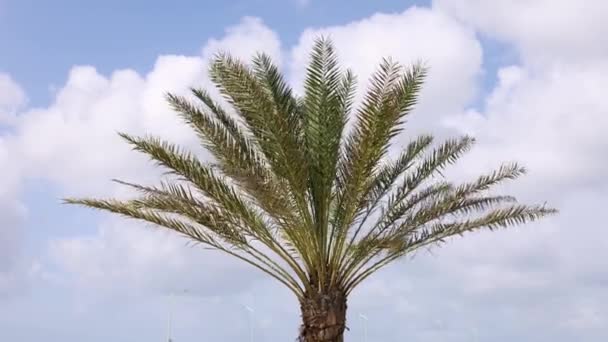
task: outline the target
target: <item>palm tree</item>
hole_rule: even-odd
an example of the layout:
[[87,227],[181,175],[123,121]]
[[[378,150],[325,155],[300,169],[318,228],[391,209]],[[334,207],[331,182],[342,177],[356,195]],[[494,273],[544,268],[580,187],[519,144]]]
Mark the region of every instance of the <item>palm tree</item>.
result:
[[197,134],[202,144],[214,156],[212,161],[200,160],[189,152],[156,137],[138,137],[120,134],[136,150],[144,153],[175,177],[151,186],[117,181],[138,191],[142,196],[132,200],[67,199],[66,202],[104,210],[145,221],[177,232],[196,242],[231,255],[257,268],[283,284],[296,296],[300,304],[302,319],[299,341],[343,341],[348,297],[356,287],[377,271],[408,253],[443,242],[450,237],[475,230],[500,228],[535,220],[557,211],[543,206],[518,204],[513,197],[488,193],[494,185],[521,176],[526,170],[515,163],[502,165],[495,171],[463,184],[454,184],[445,180],[440,172],[472,147],[475,139],[465,136],[434,145],[432,136],[424,135],[411,140],[394,160],[388,158],[388,148],[402,130],[404,119],[413,109],[427,70],[420,63],[405,69],[389,59],[382,61],[359,108],[354,109],[355,76],[340,69],[330,40],[318,39],[313,47],[302,96],[296,95],[267,55],[258,54],[249,65],[224,54],[216,55],[210,66],[211,79],[229,104],[230,112],[223,108],[204,90],[192,89],[192,99],[170,94],[166,95],[170,105]]

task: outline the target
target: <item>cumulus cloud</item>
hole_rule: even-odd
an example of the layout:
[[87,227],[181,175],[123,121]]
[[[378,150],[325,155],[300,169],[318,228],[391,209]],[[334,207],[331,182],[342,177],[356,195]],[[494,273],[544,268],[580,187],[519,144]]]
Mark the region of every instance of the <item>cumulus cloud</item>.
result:
[[603,157],[608,149],[608,141],[603,137],[608,125],[608,119],[605,114],[608,110],[604,92],[608,84],[603,74],[608,73],[608,63],[600,63],[581,66],[555,68],[540,74],[535,74],[521,67],[513,66],[498,70],[498,85],[488,98],[483,112],[472,110],[462,115],[449,118],[447,122],[479,138],[481,145],[471,156],[469,163],[497,163],[499,158],[506,156],[518,159],[531,169],[532,174],[529,180],[540,183],[542,187],[551,187],[558,191],[565,191],[564,187],[599,186],[606,184],[603,176],[608,172],[608,161]]
[[481,31],[485,35],[515,44],[519,53],[525,60],[538,66],[566,61],[583,63],[590,59],[600,59],[608,53],[608,27],[605,23],[605,19],[608,15],[608,3],[601,0],[578,1],[558,0],[543,0],[521,1],[500,0],[491,2],[480,0],[434,0],[433,6],[459,19]]
[[277,33],[273,31],[265,25],[261,19],[254,17],[246,17],[241,20],[240,25],[231,26],[225,30],[225,36],[220,39],[210,38],[202,50],[202,56],[204,60],[210,60],[217,52],[228,52],[233,56],[248,62],[255,53],[262,52],[268,54],[276,62],[280,65],[282,57],[280,41]]
[[163,97],[165,91],[178,91],[195,83],[203,69],[202,61],[194,57],[172,56],[158,57],[155,68],[151,73],[143,77],[130,70],[117,71],[110,77],[101,76],[93,67],[84,66],[74,67],[71,71],[66,85],[60,90],[54,103],[46,109],[35,109],[25,114],[19,128],[19,141],[23,156],[24,167],[29,177],[48,179],[61,185],[62,189],[76,195],[93,191],[101,192],[110,189],[107,182],[113,177],[124,177],[131,178],[136,175],[147,165],[143,159],[137,157],[117,135],[119,131],[135,134],[146,132],[157,134],[161,132],[168,138],[184,143],[194,139],[165,104]]
[[198,246],[188,245],[185,239],[167,231],[162,231],[136,225],[125,227],[124,221],[114,219],[101,224],[97,233],[92,236],[57,239],[50,241],[50,255],[54,262],[70,276],[69,282],[75,282],[78,287],[90,293],[103,293],[110,294],[118,292],[131,295],[144,291],[150,294],[166,294],[188,290],[190,294],[200,294],[208,296],[220,295],[247,290],[251,280],[261,275],[243,263],[230,259],[226,260],[219,252],[205,251]]

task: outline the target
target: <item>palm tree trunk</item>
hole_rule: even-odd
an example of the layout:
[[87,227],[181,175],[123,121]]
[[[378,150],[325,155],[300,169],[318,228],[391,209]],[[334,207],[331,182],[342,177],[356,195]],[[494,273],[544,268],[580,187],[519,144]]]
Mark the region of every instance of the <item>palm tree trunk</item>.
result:
[[300,330],[299,342],[344,342],[343,336],[345,328],[346,319],[347,303],[346,297],[342,291],[334,291],[327,293],[321,293],[307,294],[300,304],[303,324],[302,322]]

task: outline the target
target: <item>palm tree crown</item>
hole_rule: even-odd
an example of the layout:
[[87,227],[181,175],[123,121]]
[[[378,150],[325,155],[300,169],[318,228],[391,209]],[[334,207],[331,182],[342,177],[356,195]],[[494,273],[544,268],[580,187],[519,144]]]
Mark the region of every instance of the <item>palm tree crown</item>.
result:
[[374,74],[360,106],[354,109],[355,77],[351,72],[340,70],[333,46],[328,40],[318,39],[313,48],[301,97],[294,93],[269,57],[261,53],[248,65],[225,54],[218,55],[210,65],[210,76],[231,108],[228,112],[204,90],[192,89],[196,101],[170,94],[166,97],[171,106],[196,133],[204,147],[212,154],[213,160],[205,161],[160,138],[120,135],[137,150],[144,153],[176,177],[153,187],[118,181],[142,193],[140,197],[132,200],[67,199],[67,202],[105,210],[152,223],[175,231],[195,241],[234,256],[258,268],[282,283],[295,294],[301,303],[304,322],[301,333],[302,341],[342,341],[347,298],[354,288],[376,271],[404,255],[468,231],[501,228],[534,220],[556,211],[542,206],[518,204],[513,197],[491,194],[487,191],[498,183],[521,176],[526,171],[517,164],[504,164],[495,171],[463,184],[453,184],[443,179],[440,172],[472,147],[474,139],[466,136],[434,144],[432,135],[424,135],[411,140],[394,160],[388,158],[389,146],[401,132],[404,118],[412,111],[427,70],[418,64],[406,69],[386,58]]

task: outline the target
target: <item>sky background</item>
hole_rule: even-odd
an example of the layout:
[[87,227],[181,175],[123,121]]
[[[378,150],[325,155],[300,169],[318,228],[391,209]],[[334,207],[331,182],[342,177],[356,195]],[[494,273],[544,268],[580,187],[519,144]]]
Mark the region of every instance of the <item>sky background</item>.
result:
[[319,34],[333,37],[342,63],[358,73],[361,90],[382,57],[391,56],[406,65],[422,58],[431,68],[417,108],[396,148],[419,133],[433,133],[442,138],[466,133],[478,137],[478,146],[447,175],[455,180],[469,179],[506,161],[516,160],[530,168],[529,176],[502,189],[528,202],[547,202],[561,211],[560,215],[525,227],[492,233],[477,233],[393,264],[355,291],[349,303],[348,341],[362,341],[361,313],[368,317],[369,341],[605,341],[608,337],[608,211],[608,137],[608,1],[529,0],[345,1],[290,0],[214,1],[62,1],[0,0],[0,341],[36,342],[41,341],[165,341],[169,294],[174,292],[174,341],[245,341],[248,336],[248,316],[243,304],[256,309],[252,322],[256,341],[293,341],[297,334],[299,309],[291,294],[256,271],[219,253],[186,246],[186,241],[171,234],[108,215],[59,204],[61,197],[87,195],[123,197],[129,193],[109,181],[113,178],[153,183],[159,171],[117,138],[116,131],[157,134],[197,151],[196,139],[166,106],[162,96],[165,91],[184,92],[189,86],[210,87],[206,69],[208,58],[222,49],[244,59],[261,50],[273,56],[296,90],[300,88],[310,45]]

